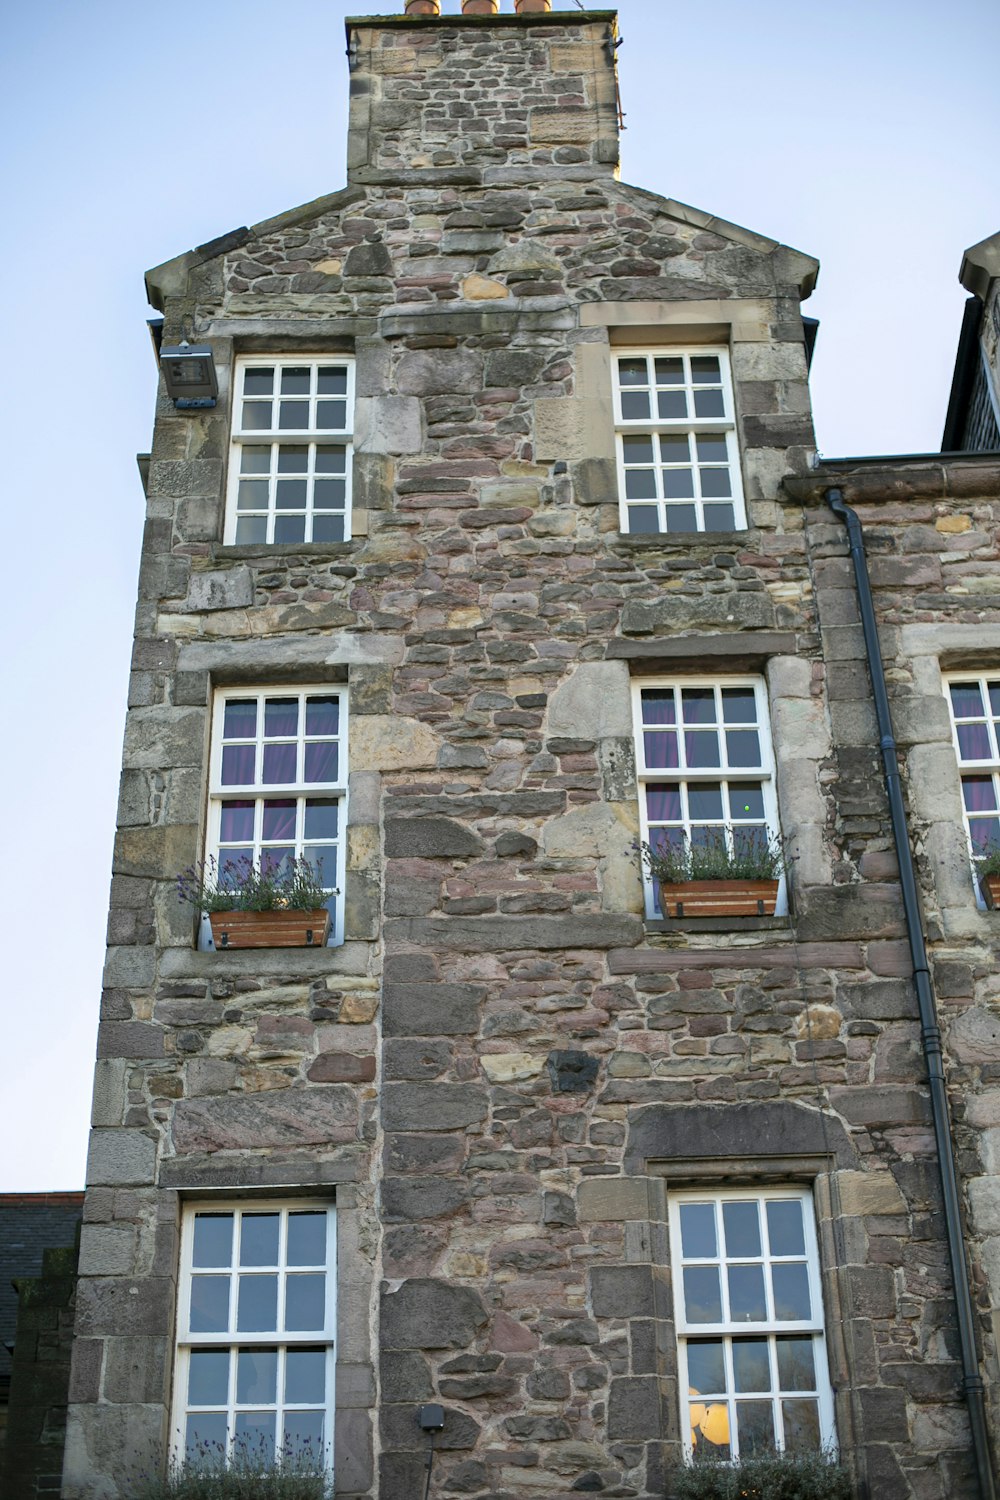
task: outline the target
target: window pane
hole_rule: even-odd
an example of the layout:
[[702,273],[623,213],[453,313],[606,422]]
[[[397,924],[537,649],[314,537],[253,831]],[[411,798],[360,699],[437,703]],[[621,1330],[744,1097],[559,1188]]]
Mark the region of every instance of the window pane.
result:
[[193,1250],[193,1265],[197,1267],[209,1267],[230,1266],[232,1258],[233,1214],[217,1214],[199,1213],[195,1215]]
[[712,724],[716,723],[715,694],[713,688],[685,688],[682,692],[682,715],[685,725]]
[[813,1342],[811,1338],[782,1337],[776,1340],[779,1389],[786,1391],[813,1391],[816,1387]]
[[319,1330],[325,1326],[325,1308],[326,1278],[324,1274],[295,1274],[288,1276],[286,1286],[285,1328],[289,1331]]
[[228,1398],[229,1366],[229,1350],[194,1350],[190,1356],[187,1400],[189,1406],[226,1405]]
[[704,530],[718,532],[735,530],[735,513],[733,505],[711,504],[705,504],[703,508],[704,518]]
[[267,510],[269,494],[269,484],[267,480],[241,480],[238,488],[237,509],[242,510]]
[[726,1253],[728,1257],[755,1257],[761,1255],[761,1241],[758,1203],[753,1202],[729,1201],[723,1203],[723,1217]]
[[709,463],[728,462],[728,449],[726,436],[722,434],[701,434],[696,437],[698,459],[702,463]]
[[646,731],[643,735],[645,764],[648,769],[676,769],[679,763],[677,733],[668,731],[658,732]]
[[347,418],[347,409],[346,402],[342,400],[322,400],[317,402],[316,415],[316,427],[321,430],[332,431],[342,431],[346,428]]
[[232,801],[221,805],[220,838],[223,843],[252,843],[254,832],[254,814],[255,804],[251,801]]
[[956,718],[981,717],[985,714],[979,684],[975,682],[951,683],[950,690],[953,711]]
[[731,1318],[733,1322],[764,1322],[767,1316],[765,1294],[764,1273],[762,1265],[729,1265],[728,1278]]
[[236,739],[252,739],[256,737],[257,705],[256,700],[227,699],[225,703],[223,730],[223,738],[227,740]]
[[265,784],[279,785],[295,783],[296,778],[297,746],[293,743],[274,743],[264,745],[263,760],[263,780]]
[[801,1200],[777,1200],[766,1202],[769,1248],[772,1256],[805,1255],[805,1243]]
[[793,1453],[817,1450],[821,1447],[818,1404],[815,1400],[785,1400],[781,1402],[784,1431],[785,1449]]
[[721,390],[696,390],[694,394],[694,409],[696,417],[708,419],[724,417],[725,413],[724,398]]
[[811,1315],[811,1305],[807,1267],[804,1263],[777,1264],[772,1267],[772,1280],[775,1314],[775,1318],[780,1321],[793,1321],[808,1320]]
[[670,689],[644,689],[641,694],[642,716],[644,724],[659,724],[673,725],[676,721],[676,709],[674,692]]
[[196,1275],[191,1279],[190,1330],[196,1333],[212,1333],[227,1331],[229,1324],[230,1277],[226,1276],[206,1276]]
[[959,724],[956,729],[960,758],[964,761],[987,760],[991,758],[991,750],[988,729],[985,723],[975,723],[971,724]]
[[979,855],[983,854],[996,847],[1000,847],[1000,821],[994,818],[988,819],[978,819],[970,819],[970,836],[974,852]]
[[237,1329],[241,1332],[272,1332],[276,1330],[277,1312],[277,1275],[241,1275],[239,1279]]
[[670,468],[662,470],[663,478],[663,490],[664,498],[668,500],[678,500],[691,498],[694,494],[693,472],[689,469],[683,468]]
[[632,359],[618,359],[619,381],[621,385],[648,385],[648,370],[645,358],[634,358]]
[[686,433],[665,433],[659,435],[660,453],[660,459],[662,464],[690,464],[690,434]]
[[721,787],[720,783],[708,783],[702,784],[694,783],[689,788],[689,813],[692,820],[722,820],[724,815]]
[[314,1213],[290,1213],[288,1224],[287,1263],[294,1266],[309,1265],[324,1265],[326,1260],[326,1243],[327,1217],[324,1212]]
[[309,428],[309,401],[283,400],[279,402],[279,416],[278,427],[282,430],[299,430]]
[[628,469],[625,474],[625,497],[630,500],[653,499],[657,497],[655,473],[652,469]]
[[698,530],[697,512],[693,505],[682,505],[670,504],[666,509],[667,532],[671,533],[680,532],[694,532]]
[[650,415],[649,395],[644,392],[627,392],[623,391],[621,396],[622,414],[624,420],[648,420]]
[[286,511],[305,510],[307,498],[307,485],[305,480],[290,480],[279,480],[276,485],[275,498],[275,505],[277,510]]
[[773,1408],[770,1400],[762,1401],[742,1401],[737,1403],[737,1428],[740,1456],[747,1457],[756,1453],[765,1453],[773,1451],[775,1446],[773,1422]]
[[991,776],[962,776],[963,797],[966,810],[973,812],[994,811],[997,807],[994,783]]
[[[647,817],[652,822],[678,821],[681,816],[681,802],[679,786],[675,784],[648,784],[646,790]],[[682,1211],[682,1224],[687,1211],[685,1207]]]
[[298,1460],[300,1464],[314,1462],[318,1469],[323,1465],[323,1441],[324,1413],[320,1410],[286,1412],[284,1419],[283,1444],[284,1451],[290,1458]]
[[757,711],[756,696],[752,687],[739,687],[737,688],[724,688],[721,694],[723,719],[727,725],[751,724],[757,725]]
[[658,358],[654,361],[656,381],[657,385],[678,385],[684,383],[684,377],[683,358],[675,356],[665,356]]
[[764,819],[764,802],[762,788],[759,783],[729,783],[729,796],[730,816],[734,819]]
[[185,1464],[191,1468],[202,1469],[222,1467],[225,1461],[227,1430],[227,1417],[225,1412],[192,1414],[188,1416],[185,1434]]
[[314,482],[313,493],[313,504],[315,510],[343,510],[345,503],[345,485],[343,479],[318,479]]
[[279,544],[294,544],[303,542],[305,538],[305,515],[291,515],[275,516],[274,541]]
[[325,515],[317,515],[313,517],[312,530],[312,540],[317,543],[327,544],[343,541],[345,528],[343,516]]
[[722,763],[718,736],[716,732],[690,732],[685,733],[685,752],[687,765],[693,769],[718,767]]
[[722,1302],[718,1266],[686,1266],[683,1272],[684,1293],[686,1316],[689,1323],[720,1323],[722,1319]]
[[652,465],[654,461],[653,439],[651,435],[644,435],[627,436],[623,437],[623,454],[626,465]]
[[756,731],[748,730],[727,731],[726,737],[728,764],[734,767],[761,766],[761,751],[759,737]]
[[309,696],[306,703],[306,733],[311,736],[336,735],[339,731],[339,716],[340,702],[339,697]]
[[242,430],[257,432],[267,431],[271,429],[272,411],[271,402],[244,401],[242,408]]
[[344,474],[346,470],[346,448],[339,444],[317,444],[315,460],[315,471],[320,474]]
[[691,1340],[687,1342],[688,1380],[691,1394],[725,1394],[727,1389],[726,1382],[723,1341],[719,1339],[706,1340]]
[[271,395],[273,391],[273,381],[274,371],[272,367],[247,367],[244,372],[244,394],[254,396]]
[[731,1456],[728,1406],[723,1403],[691,1403],[690,1412],[695,1462],[706,1460],[716,1462],[728,1460]]
[[271,448],[267,446],[245,444],[241,446],[240,465],[240,474],[267,474],[270,468]]
[[267,522],[265,517],[240,517],[237,521],[235,536],[235,544],[249,546],[266,543]]
[[275,1404],[277,1391],[277,1349],[241,1349],[238,1354],[237,1371],[237,1402],[255,1405]]
[[304,779],[306,783],[315,784],[334,783],[338,780],[339,757],[339,747],[334,741],[308,742],[305,747],[305,760]]
[[342,365],[333,365],[329,366],[320,366],[317,372],[317,389],[319,395],[346,395],[348,384],[348,374],[347,367]]
[[[311,799],[306,802],[304,826],[304,835],[307,840],[320,839],[334,839],[338,836],[339,820],[339,804],[332,800]],[[289,1257],[291,1260],[291,1223],[300,1216],[294,1215],[290,1221],[289,1236]]]
[[662,391],[658,392],[657,401],[658,414],[661,420],[684,419],[688,414],[687,398],[684,390],[674,391]]
[[277,1213],[261,1214],[245,1213],[242,1218],[240,1242],[240,1265],[245,1266],[275,1265],[278,1261],[278,1242],[280,1219]]
[[262,823],[262,839],[267,842],[294,840],[296,831],[296,803],[294,799],[277,799],[264,801]]
[[692,356],[691,361],[692,379],[695,384],[717,382],[721,381],[721,372],[718,356],[710,355]]
[[771,1378],[768,1343],[767,1339],[734,1339],[732,1344],[735,1387],[736,1392],[766,1392],[771,1390]]
[[324,1404],[326,1397],[326,1349],[288,1350],[286,1358],[284,1401],[290,1404]]
[[252,745],[224,745],[222,755],[221,782],[222,786],[250,786],[254,784],[255,777],[256,747]]
[[286,367],[281,370],[281,377],[280,390],[282,395],[308,395],[310,391],[310,378],[311,372],[309,367]]
[[236,1460],[242,1459],[248,1463],[271,1463],[275,1454],[275,1414],[269,1413],[237,1412],[235,1420],[233,1453]]
[[704,498],[725,498],[731,496],[732,492],[731,480],[728,470],[719,468],[701,468],[699,472],[700,476],[701,492]]
[[305,474],[308,470],[308,450],[306,446],[282,444],[279,448],[277,469],[280,474]]
[[682,1251],[686,1258],[708,1258],[718,1255],[716,1232],[715,1206],[710,1203],[681,1204],[680,1216]]
[[991,681],[987,683],[987,689],[990,705],[991,716],[995,718],[1000,718],[1000,682]]
[[273,845],[262,850],[260,861],[261,870],[265,872],[278,873],[295,857],[294,847]]

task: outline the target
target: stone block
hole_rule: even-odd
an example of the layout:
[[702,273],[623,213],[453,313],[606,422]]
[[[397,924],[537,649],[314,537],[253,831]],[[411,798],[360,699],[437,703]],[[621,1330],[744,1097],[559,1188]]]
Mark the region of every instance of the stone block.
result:
[[839,984],[837,990],[837,1001],[847,1017],[869,1020],[884,1020],[915,1019],[917,1015],[917,1002],[912,982],[907,979],[876,979],[860,984]]
[[388,858],[472,858],[482,853],[485,847],[482,841],[470,830],[454,820],[438,817],[388,818],[385,825],[385,851]]
[[850,1305],[856,1316],[870,1319],[893,1318],[896,1313],[896,1296],[894,1275],[890,1268],[883,1266],[851,1266],[848,1272],[850,1287]]
[[662,1433],[662,1424],[659,1382],[655,1377],[619,1377],[611,1380],[608,1405],[608,1439],[613,1442],[650,1442],[659,1439]]
[[[628,602],[622,611],[621,620],[622,632],[627,635],[674,635],[687,630],[713,628],[732,631],[773,630],[775,623],[775,604],[767,592],[727,592],[723,594],[697,596],[668,593],[653,601],[645,602],[637,600]],[[752,649],[752,641],[740,642],[745,649]]]
[[380,395],[356,399],[354,444],[359,452],[384,454],[397,456],[422,452],[423,440],[420,402],[416,397]]
[[615,448],[610,402],[589,398],[538,398],[534,404],[535,458],[541,462],[560,462],[573,463],[589,459],[613,459]]
[[480,1008],[487,994],[483,987],[470,985],[386,983],[383,994],[383,1024],[386,1037],[411,1037],[460,1035],[474,1033],[479,1030]]
[[424,1177],[407,1178],[386,1177],[383,1181],[383,1214],[386,1222],[411,1222],[423,1219],[444,1220],[465,1209],[471,1195],[471,1189],[465,1181],[452,1177]]
[[107,1058],[98,1061],[95,1068],[91,1123],[95,1127],[113,1127],[121,1125],[125,1106],[126,1064],[124,1060],[116,1058]]
[[343,1495],[360,1495],[369,1493],[374,1476],[373,1433],[373,1417],[367,1410],[346,1407],[338,1403],[335,1419],[334,1463],[336,1492]]
[[840,1171],[837,1177],[839,1201],[841,1212],[846,1215],[895,1215],[905,1213],[907,1206],[894,1177],[887,1171],[862,1171]]
[[134,1401],[147,1402],[164,1401],[168,1387],[169,1359],[172,1349],[165,1337],[130,1336],[107,1339],[103,1393],[106,1401],[114,1403]]
[[405,352],[399,363],[396,376],[397,389],[403,394],[415,396],[464,395],[483,388],[483,369],[482,356],[471,349],[432,348]]
[[355,1138],[358,1103],[353,1087],[332,1084],[301,1088],[288,1088],[262,1094],[180,1100],[175,1109],[172,1130],[173,1145],[178,1153],[229,1150],[241,1151],[300,1146],[314,1146],[349,1141]]
[[874,1126],[925,1124],[930,1122],[930,1107],[927,1095],[914,1087],[882,1085],[877,1087],[837,1088],[831,1090],[831,1104],[850,1124]]
[[350,723],[350,755],[352,764],[363,766],[369,771],[393,771],[433,768],[437,760],[438,741],[432,730],[420,721],[397,715],[358,715],[352,717]]
[[392,261],[388,248],[379,240],[355,245],[348,253],[343,269],[344,276],[365,278],[391,276],[392,272]]
[[84,1224],[81,1229],[79,1259],[79,1274],[83,1276],[129,1276],[135,1271],[136,1231],[131,1225]]
[[550,1053],[547,1060],[547,1066],[552,1087],[554,1093],[586,1093],[593,1089],[596,1083],[599,1067],[598,1059],[585,1052],[557,1050]]
[[451,1064],[453,1052],[452,1046],[445,1041],[415,1040],[387,1040],[383,1053],[384,1076],[389,1080],[426,1080],[440,1076]]
[[808,887],[797,891],[796,933],[800,941],[819,941],[842,938],[860,939],[893,937],[901,935],[905,930],[903,907],[898,885],[868,883],[852,885]]
[[156,1159],[156,1143],[137,1129],[102,1129],[91,1132],[87,1171],[87,1183],[92,1186],[103,1185],[113,1186],[144,1185],[155,1181]]
[[174,1284],[172,1279],[147,1277],[132,1279],[112,1277],[108,1278],[82,1278],[77,1286],[76,1332],[83,1336],[129,1337],[170,1337],[174,1306]]
[[487,1116],[489,1104],[487,1092],[479,1085],[406,1082],[387,1084],[383,1090],[382,1103],[383,1125],[386,1130],[414,1130],[443,1131],[463,1128],[480,1122]]
[[387,1351],[382,1353],[380,1360],[380,1386],[382,1399],[386,1404],[427,1401],[433,1397],[433,1388],[428,1363],[425,1357],[416,1352]]
[[654,1315],[652,1271],[649,1265],[630,1265],[613,1267],[592,1267],[590,1275],[591,1306],[595,1317],[606,1317],[630,1320]]
[[164,1032],[161,1026],[135,1021],[102,1021],[99,1026],[98,1039],[98,1058],[137,1059],[153,1059],[162,1058],[164,1054]]
[[403,918],[386,922],[388,940],[415,944],[439,951],[457,951],[467,953],[489,953],[536,948],[545,950],[600,949],[635,946],[643,939],[643,924],[636,915],[610,914],[573,914],[558,918],[531,916],[424,918]]
[[958,1062],[974,1064],[988,1064],[1000,1062],[1000,1012],[973,1007],[961,1012],[949,1025],[947,1031],[947,1050]]
[[207,612],[248,607],[254,604],[254,583],[252,571],[246,566],[236,566],[228,569],[192,573],[184,601],[179,609],[189,612]]
[[465,1157],[466,1141],[462,1136],[441,1135],[408,1133],[388,1133],[384,1138],[384,1159],[387,1172],[428,1173],[455,1172],[461,1168]]
[[627,1178],[604,1177],[587,1180],[581,1183],[577,1193],[577,1212],[581,1222],[622,1222],[628,1220],[648,1220],[650,1216],[647,1182],[644,1178],[632,1177]]
[[396,1291],[386,1291],[383,1295],[381,1314],[382,1345],[385,1350],[447,1349],[468,1347],[489,1321],[479,1292],[432,1278],[414,1278],[406,1281]]
[[204,760],[206,716],[205,709],[155,706],[133,709],[127,717],[124,745],[124,764],[129,768],[141,768],[161,772],[169,767],[200,766]]
[[376,1075],[376,1058],[372,1055],[361,1055],[339,1052],[328,1052],[319,1054],[307,1071],[307,1076],[311,1082],[328,1083],[363,1083],[373,1081]]

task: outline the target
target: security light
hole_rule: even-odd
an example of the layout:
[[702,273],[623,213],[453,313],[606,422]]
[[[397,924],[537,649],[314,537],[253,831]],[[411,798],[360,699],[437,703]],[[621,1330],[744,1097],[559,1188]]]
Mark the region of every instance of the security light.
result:
[[177,410],[211,408],[215,406],[218,393],[218,383],[211,349],[206,346],[193,346],[185,340],[177,346],[162,346],[159,357],[168,392]]

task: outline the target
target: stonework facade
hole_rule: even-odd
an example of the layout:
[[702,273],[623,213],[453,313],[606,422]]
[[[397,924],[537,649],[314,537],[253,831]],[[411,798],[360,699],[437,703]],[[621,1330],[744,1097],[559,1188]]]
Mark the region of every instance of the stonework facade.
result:
[[[669,1214],[676,1194],[793,1186],[813,1193],[836,1439],[860,1486],[898,1500],[976,1496],[924,1062],[867,666],[843,529],[823,500],[838,485],[865,525],[945,1043],[983,1375],[995,1393],[1000,1302],[1000,1024],[995,973],[1000,917],[976,906],[943,672],[1000,673],[1000,462],[995,454],[891,467],[815,468],[801,304],[817,262],[774,241],[618,181],[614,13],[568,10],[543,16],[367,19],[349,23],[352,108],[347,189],[166,263],[147,278],[166,341],[210,344],[221,384],[215,409],[180,412],[161,391],[153,440],[102,1007],[63,1496],[68,1500],[119,1500],[136,1460],[162,1462],[174,1437],[181,1217],[204,1204],[336,1203],[338,1236],[335,1495],[403,1500],[423,1493],[427,1439],[416,1418],[421,1402],[445,1405],[430,1493],[499,1500],[582,1492],[664,1497],[685,1436]],[[205,853],[213,705],[220,690],[321,691],[324,684],[350,701],[343,944],[316,950],[203,951],[175,894],[175,874]],[[648,919],[644,913],[632,699],[636,682],[765,682],[779,824],[792,852],[787,910],[772,917]],[[234,370],[243,355],[354,360],[351,541],[223,545]],[[622,349],[727,351],[748,524],[746,530],[622,534],[612,387]]]

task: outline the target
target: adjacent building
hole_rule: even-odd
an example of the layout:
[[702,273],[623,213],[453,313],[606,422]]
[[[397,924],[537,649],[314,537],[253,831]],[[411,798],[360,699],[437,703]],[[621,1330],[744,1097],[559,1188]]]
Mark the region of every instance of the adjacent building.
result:
[[[214,366],[217,395],[160,394],[152,444],[82,1241],[64,1498],[123,1498],[136,1468],[209,1445],[308,1448],[330,1467],[341,1500],[411,1500],[426,1484],[425,1404],[443,1405],[430,1493],[498,1500],[581,1492],[660,1497],[683,1457],[838,1444],[863,1493],[924,1500],[992,1495],[1000,1302],[998,913],[985,909],[972,864],[1000,840],[1000,453],[816,464],[807,377],[816,260],[755,232],[619,181],[615,13],[522,2],[514,15],[473,0],[454,18],[419,0],[409,14],[349,20],[350,130],[346,189],[170,260],[146,277],[164,348]],[[176,875],[199,858],[277,860],[321,858],[333,892],[328,946],[219,951],[175,894]],[[792,854],[774,915],[669,916],[636,846],[781,837]],[[897,807],[882,779],[897,764],[875,714],[871,652],[843,522],[845,503],[861,518],[903,783]],[[949,448],[996,450],[975,395]],[[897,857],[900,807],[917,871],[912,892]],[[976,330],[987,350],[996,279]]]

